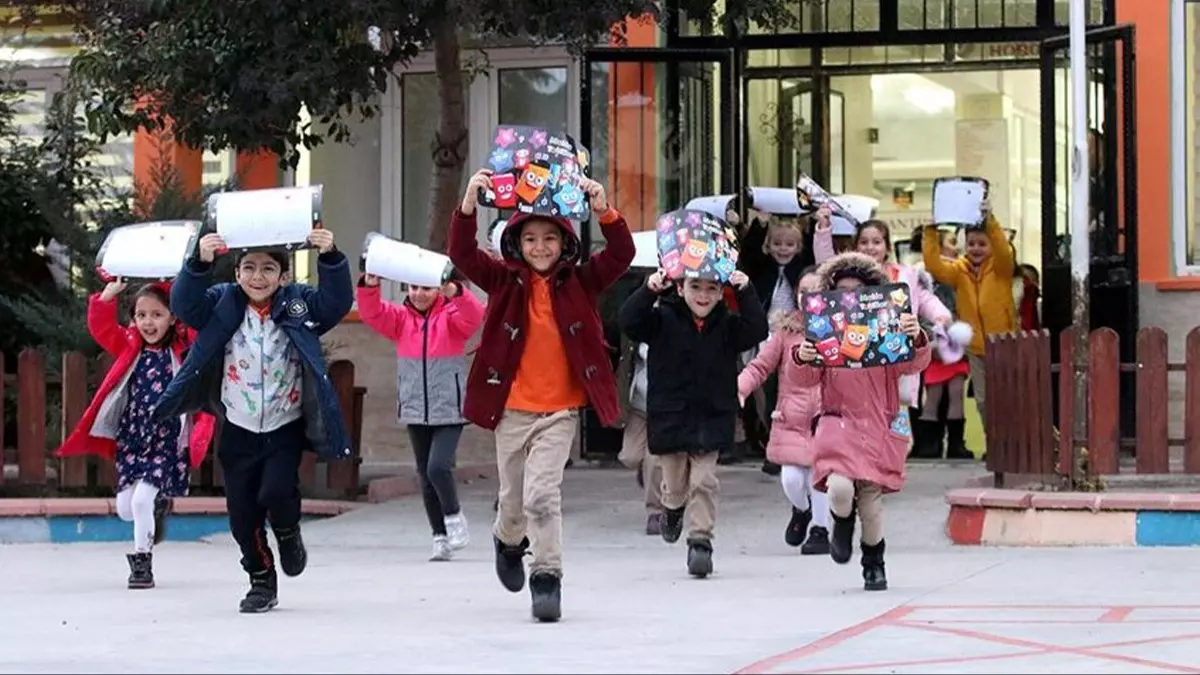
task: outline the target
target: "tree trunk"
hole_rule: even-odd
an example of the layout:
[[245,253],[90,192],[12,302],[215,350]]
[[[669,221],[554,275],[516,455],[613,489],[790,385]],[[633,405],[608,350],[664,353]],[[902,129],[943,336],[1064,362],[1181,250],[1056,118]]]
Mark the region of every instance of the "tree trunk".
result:
[[437,76],[440,111],[437,130],[431,146],[433,162],[432,191],[429,198],[428,249],[435,251],[446,251],[448,226],[454,209],[461,200],[460,187],[469,150],[464,83],[460,57],[460,45],[456,22],[448,17],[435,27],[434,36],[435,71]]

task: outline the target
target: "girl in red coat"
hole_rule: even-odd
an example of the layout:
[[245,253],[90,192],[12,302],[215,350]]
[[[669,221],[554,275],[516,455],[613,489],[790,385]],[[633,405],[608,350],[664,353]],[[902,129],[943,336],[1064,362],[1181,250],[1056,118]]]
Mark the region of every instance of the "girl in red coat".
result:
[[193,424],[188,419],[173,419],[165,423],[156,423],[150,414],[182,360],[184,352],[192,340],[189,332],[170,314],[166,284],[144,285],[135,292],[131,326],[119,325],[117,298],[126,286],[119,278],[89,298],[88,327],[95,341],[116,360],[83,417],[58,452],[59,456],[94,454],[116,461],[118,516],[134,523],[134,552],[127,555],[130,571],[128,588],[153,588],[152,549],[165,535],[164,519],[170,507],[170,498],[187,494],[190,468],[198,466],[206,452],[213,432],[213,418],[200,414]]

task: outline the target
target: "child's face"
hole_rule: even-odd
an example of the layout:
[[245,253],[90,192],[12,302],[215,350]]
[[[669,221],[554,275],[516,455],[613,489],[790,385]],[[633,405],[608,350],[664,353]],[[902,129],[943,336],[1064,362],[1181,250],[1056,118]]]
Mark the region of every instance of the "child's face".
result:
[[862,281],[855,277],[844,277],[839,279],[835,286],[836,290],[847,291],[857,290],[864,285]]
[[421,312],[425,312],[433,305],[440,290],[436,287],[416,286],[409,286],[407,298],[414,308]]
[[768,241],[768,250],[775,261],[781,265],[787,265],[802,249],[802,239],[797,231],[789,227],[772,227]]
[[799,281],[797,285],[797,295],[798,299],[804,293],[809,293],[821,291],[821,279],[816,273],[810,273],[803,276]]
[[971,263],[977,266],[986,261],[991,255],[991,247],[990,240],[984,231],[972,231],[967,234],[966,245],[966,254]]
[[257,252],[247,254],[239,261],[236,272],[237,283],[246,294],[252,303],[263,303],[269,301],[285,280],[287,275],[282,269],[279,263],[266,253]]
[[136,301],[133,316],[135,324],[142,338],[146,344],[155,345],[162,341],[168,334],[173,323],[173,318],[167,306],[153,296],[139,296]]
[[957,235],[953,233],[948,233],[943,236],[941,245],[942,249],[942,256],[948,258],[958,258],[958,246]]
[[888,253],[888,249],[886,240],[881,231],[875,227],[866,227],[859,234],[856,248],[858,252],[867,255],[877,262],[882,264],[887,261]]
[[713,309],[722,299],[721,286],[714,281],[697,279],[688,279],[684,282],[682,294],[689,309],[696,318],[703,319],[707,317]]
[[548,272],[557,264],[561,257],[563,249],[563,232],[557,224],[549,221],[537,219],[531,219],[525,223],[522,229],[520,241],[523,259],[537,272],[542,273]]

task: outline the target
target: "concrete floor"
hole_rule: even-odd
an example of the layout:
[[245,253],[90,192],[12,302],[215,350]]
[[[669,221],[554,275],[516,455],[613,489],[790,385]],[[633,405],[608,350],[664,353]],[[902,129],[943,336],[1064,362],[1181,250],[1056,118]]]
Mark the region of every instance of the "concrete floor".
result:
[[493,577],[489,530],[494,483],[465,486],[462,495],[475,541],[452,563],[428,563],[428,528],[417,498],[365,507],[353,513],[307,526],[311,565],[302,577],[281,581],[281,607],[270,615],[242,616],[235,611],[246,586],[233,542],[223,534],[210,543],[164,543],[156,553],[157,590],[126,591],[124,544],[16,545],[0,547],[3,611],[0,620],[0,672],[623,672],[704,673],[877,672],[883,673],[1200,672],[1200,568],[1191,549],[953,549],[943,536],[944,490],[980,473],[980,467],[925,465],[911,469],[909,488],[886,502],[889,592],[864,593],[857,561],[839,567],[826,558],[803,558],[781,541],[788,510],[777,482],[751,467],[723,468],[714,576],[700,582],[685,575],[685,548],[641,534],[644,516],[631,472],[577,468],[567,472],[564,620],[556,625],[536,625],[529,617],[528,593],[508,594]]

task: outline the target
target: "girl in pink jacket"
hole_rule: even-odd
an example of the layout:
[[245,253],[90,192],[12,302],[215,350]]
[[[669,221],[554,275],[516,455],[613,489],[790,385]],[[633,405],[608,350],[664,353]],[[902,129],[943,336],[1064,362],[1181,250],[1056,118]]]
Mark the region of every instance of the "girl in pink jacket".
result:
[[[902,489],[905,479],[905,464],[910,434],[899,394],[900,377],[921,372],[930,362],[930,346],[914,314],[901,315],[902,330],[916,340],[913,360],[895,365],[857,369],[843,368],[822,368],[811,365],[818,353],[810,340],[797,345],[790,356],[798,366],[797,379],[800,386],[820,386],[821,405],[813,439],[813,471],[815,488],[827,492],[834,523],[829,555],[841,565],[851,558],[856,509],[862,526],[861,543],[864,584],[865,590],[887,590],[882,519],[882,495]],[[886,273],[872,258],[858,253],[844,253],[826,262],[817,270],[824,290],[848,290],[887,283]]]
[[463,416],[463,398],[467,369],[465,346],[484,318],[484,305],[474,294],[454,280],[440,288],[409,286],[406,300],[398,305],[382,300],[377,276],[365,275],[359,283],[357,299],[360,318],[368,326],[396,344],[398,364],[399,423],[406,425],[412,445],[426,512],[433,534],[433,561],[450,560],[453,551],[464,548],[469,542],[468,526],[457,497],[453,470],[458,442],[465,423]]
[[[801,546],[801,555],[828,555],[828,505],[824,493],[812,490],[812,421],[819,412],[820,396],[819,387],[800,385],[800,370],[804,367],[794,364],[788,356],[804,339],[804,313],[798,309],[785,312],[775,312],[770,317],[771,337],[761,346],[757,355],[742,371],[738,378],[739,398],[743,401],[767,382],[772,375],[778,374],[778,393],[771,419],[770,436],[766,451],[768,461],[781,466],[780,478],[784,492],[792,507],[791,518],[785,531],[785,542],[792,547]],[[802,293],[819,290],[821,281],[813,265],[803,271],[797,285],[797,304]]]

